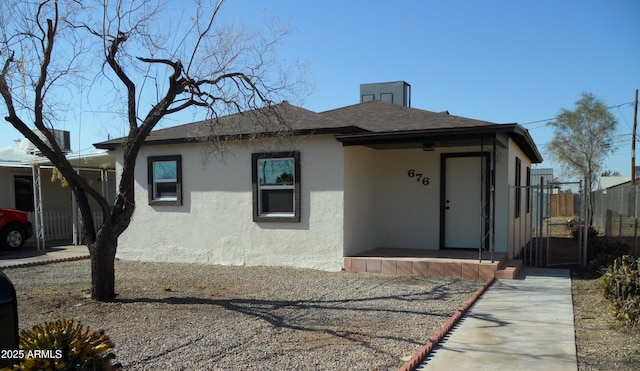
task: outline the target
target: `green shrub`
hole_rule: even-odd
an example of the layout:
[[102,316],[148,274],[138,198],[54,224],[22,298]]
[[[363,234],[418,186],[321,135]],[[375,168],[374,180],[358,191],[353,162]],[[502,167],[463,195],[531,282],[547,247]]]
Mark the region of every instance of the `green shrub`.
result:
[[624,242],[612,240],[606,237],[593,237],[588,240],[588,245],[587,247],[589,267],[595,272],[602,272],[602,270],[608,267],[614,259],[618,258],[625,255],[631,255],[632,247]]
[[613,264],[606,270],[601,279],[605,296],[609,301],[609,311],[618,319],[636,325],[640,323],[640,275],[638,269],[638,260],[629,255],[625,255],[615,259]]
[[[63,319],[34,326],[31,330],[22,330],[20,334],[20,348],[24,356],[19,363],[7,370],[99,370],[103,371],[120,370],[122,365],[110,363],[116,356],[108,351],[114,346],[103,330],[89,332],[89,327],[84,327],[79,321],[75,323],[69,319]],[[41,353],[45,351],[45,356]]]

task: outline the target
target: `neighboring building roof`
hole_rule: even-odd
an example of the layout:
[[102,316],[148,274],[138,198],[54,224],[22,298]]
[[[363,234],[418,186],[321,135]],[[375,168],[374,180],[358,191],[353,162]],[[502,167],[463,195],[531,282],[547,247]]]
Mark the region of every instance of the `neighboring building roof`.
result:
[[28,163],[39,160],[38,156],[27,153],[25,151],[15,147],[0,147],[0,163]]
[[[462,143],[480,143],[484,140],[511,138],[518,144],[534,163],[542,162],[542,158],[527,130],[516,124],[499,124],[456,116],[443,112],[433,112],[375,100],[318,113],[288,104],[284,102],[267,109],[259,109],[246,112],[153,131],[145,141],[145,145],[172,144],[206,140],[208,138],[224,138],[239,139],[288,133],[294,135],[304,135],[316,133],[336,134],[339,141],[346,145],[370,145],[416,143],[423,141],[438,142],[454,145]],[[98,148],[112,150],[123,145],[126,138],[119,138],[94,144]]]
[[[48,158],[26,152],[24,147],[19,145],[12,147],[0,147],[0,167],[29,167],[35,164],[42,166],[48,166],[52,164]],[[103,168],[115,169],[115,156],[105,151],[94,151],[85,153],[67,153],[66,156],[73,166],[80,168]]]
[[602,176],[599,181],[598,189],[600,190],[605,189],[611,188],[617,186],[627,183],[631,181],[631,177],[619,176]]
[[531,185],[535,186],[540,184],[541,182],[541,178],[543,178],[543,181],[546,183],[552,182],[554,178],[553,175],[553,168],[532,168],[531,171]]

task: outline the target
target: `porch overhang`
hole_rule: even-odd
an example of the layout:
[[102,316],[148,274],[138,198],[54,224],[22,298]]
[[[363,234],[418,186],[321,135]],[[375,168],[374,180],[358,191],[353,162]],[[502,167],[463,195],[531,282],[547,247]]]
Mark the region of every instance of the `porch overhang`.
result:
[[371,132],[357,133],[337,136],[336,139],[345,146],[364,146],[375,149],[394,149],[463,146],[489,144],[495,140],[496,144],[507,148],[509,138],[514,140],[531,160],[534,164],[542,162],[542,157],[527,130],[516,124],[500,124],[495,125],[453,128],[444,128],[421,130],[382,132]]

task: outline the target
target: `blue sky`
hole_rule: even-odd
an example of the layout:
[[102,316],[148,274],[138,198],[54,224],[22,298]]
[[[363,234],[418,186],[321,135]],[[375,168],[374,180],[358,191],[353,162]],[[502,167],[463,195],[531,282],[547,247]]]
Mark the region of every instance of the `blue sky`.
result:
[[[448,110],[451,114],[498,123],[519,123],[529,130],[546,161],[539,167],[556,167],[544,149],[554,133],[544,123],[558,114],[561,108],[573,109],[582,91],[591,91],[609,106],[619,125],[614,145],[618,151],[606,160],[604,167],[630,176],[631,139],[635,88],[640,86],[640,0],[589,1],[370,1],[226,0],[221,15],[255,26],[262,24],[265,15],[293,24],[294,32],[283,40],[277,50],[280,57],[290,61],[299,60],[309,66],[308,79],[314,86],[314,92],[303,103],[304,107],[317,112],[358,103],[360,84],[403,80],[412,85],[411,107],[435,111]],[[72,131],[72,146],[74,150],[91,148],[91,144],[106,139],[107,119],[89,118],[83,113],[81,123],[67,122],[65,129]],[[21,135],[6,123],[0,122],[0,146],[6,146]],[[172,118],[162,122],[162,127],[180,123],[179,119]]]

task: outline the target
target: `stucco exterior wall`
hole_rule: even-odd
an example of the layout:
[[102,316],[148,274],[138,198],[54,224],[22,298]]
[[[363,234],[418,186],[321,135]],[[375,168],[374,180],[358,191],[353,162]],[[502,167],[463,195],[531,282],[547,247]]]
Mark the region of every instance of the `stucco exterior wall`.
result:
[[[384,156],[379,163],[381,171],[378,175],[380,179],[381,189],[381,194],[378,211],[382,224],[379,246],[391,248],[434,249],[439,248],[440,208],[440,152],[426,152],[419,149],[384,150]],[[413,176],[408,175],[413,169]]]
[[514,173],[510,165],[509,154],[509,148],[497,147],[496,156],[496,180],[494,196],[495,198],[495,214],[494,225],[495,231],[494,235],[495,241],[495,252],[507,252],[508,248],[508,227],[512,216],[509,211],[510,209],[510,201],[509,197],[510,185],[514,183],[509,178]]
[[[281,138],[272,140],[226,143],[219,154],[205,155],[205,146],[196,144],[143,147],[136,163],[136,209],[131,224],[119,239],[118,258],[131,260],[179,262],[237,265],[259,265],[301,267],[337,271],[343,267],[343,214],[344,163],[343,148],[332,136],[317,135],[312,137]],[[254,222],[252,218],[251,157],[252,152],[300,151],[301,222]],[[153,156],[182,154],[182,176],[183,202],[181,206],[149,206],[147,190],[147,156]],[[117,173],[121,172],[121,153],[117,153],[118,158]]]
[[[516,195],[516,188],[511,188],[507,194],[509,198],[508,207],[508,223],[502,224],[508,228],[500,235],[507,236],[506,243],[510,257],[518,254],[520,249],[528,242],[531,237],[531,209],[527,210],[527,190],[522,188],[520,199],[520,215],[516,217]],[[531,168],[532,162],[517,145],[510,138],[509,143],[508,160],[508,183],[511,187],[516,185],[516,158],[520,159],[521,163],[520,186],[527,186],[527,168]]]
[[377,173],[377,165],[382,152],[365,147],[357,146],[344,147],[345,160],[344,173],[344,183],[345,187],[344,198],[344,256],[349,256],[378,247],[381,224],[378,217],[379,213],[377,204],[381,196]]
[[[439,193],[440,151],[426,152],[419,149],[402,149],[376,150],[365,147],[351,146],[345,148],[345,257],[378,247],[424,249],[437,249],[439,241]],[[409,170],[413,170],[414,177],[409,176]],[[429,179],[423,183],[424,177]]]
[[[284,139],[227,143],[220,154],[206,155],[205,147],[196,144],[144,147],[136,163],[136,211],[130,226],[119,239],[118,257],[122,259],[238,265],[259,265],[304,267],[335,271],[342,269],[343,258],[377,247],[427,249],[439,249],[440,242],[441,157],[443,153],[490,152],[491,146],[445,147],[429,151],[418,149],[400,149],[376,150],[359,146],[344,147],[331,136],[317,135]],[[251,159],[252,152],[300,151],[301,160],[301,222],[254,222],[252,218]],[[508,252],[514,238],[514,221],[520,222],[525,218],[514,219],[511,185],[515,184],[515,157],[522,160],[521,184],[526,185],[526,168],[531,166],[530,161],[512,140],[507,148],[497,146],[496,173],[495,247],[497,252]],[[147,190],[147,156],[182,155],[183,201],[182,206],[149,206]],[[119,153],[117,170],[120,175],[121,152]],[[527,199],[523,192],[522,203]],[[526,213],[524,203],[521,210]]]
[[[492,149],[486,146],[452,147],[437,148],[433,151],[424,151],[420,149],[408,149],[376,150],[364,147],[345,147],[345,257],[371,249],[380,247],[422,249],[439,249],[440,243],[441,156],[446,153],[487,152]],[[506,207],[499,206],[508,203],[506,178],[507,174],[508,150],[498,147],[499,158],[497,166],[497,208],[496,222],[506,224],[497,230],[506,231],[507,216]],[[498,238],[497,251],[506,251],[506,235]],[[428,184],[423,183],[424,177],[428,178]],[[414,176],[409,176],[409,170],[413,170]]]

